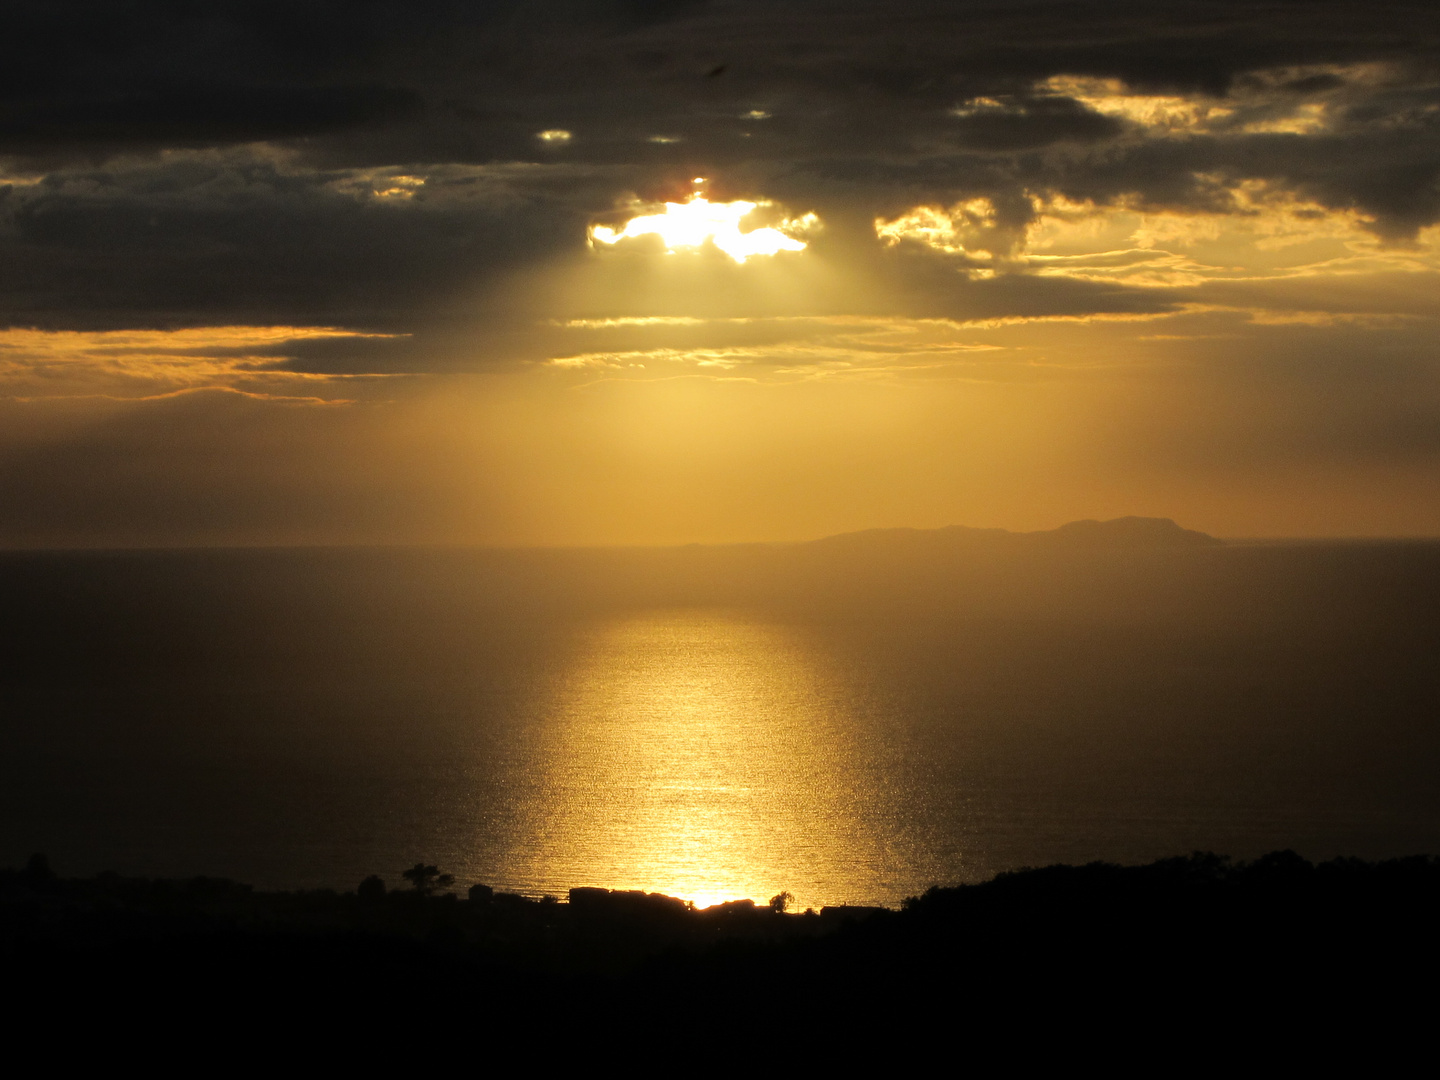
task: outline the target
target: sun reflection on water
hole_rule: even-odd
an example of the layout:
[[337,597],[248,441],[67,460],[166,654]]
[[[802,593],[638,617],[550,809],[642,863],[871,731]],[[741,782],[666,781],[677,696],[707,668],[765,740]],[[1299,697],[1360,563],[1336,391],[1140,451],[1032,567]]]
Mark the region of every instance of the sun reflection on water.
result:
[[856,867],[883,858],[865,806],[876,798],[876,784],[862,779],[853,712],[839,681],[818,668],[814,653],[787,628],[712,613],[666,612],[628,618],[594,628],[556,695],[554,717],[544,725],[548,768],[532,831],[510,864],[534,891],[559,891],[579,884],[660,892],[693,900],[699,907],[742,897],[762,902],[783,889],[792,892],[801,907],[843,901],[857,879]]

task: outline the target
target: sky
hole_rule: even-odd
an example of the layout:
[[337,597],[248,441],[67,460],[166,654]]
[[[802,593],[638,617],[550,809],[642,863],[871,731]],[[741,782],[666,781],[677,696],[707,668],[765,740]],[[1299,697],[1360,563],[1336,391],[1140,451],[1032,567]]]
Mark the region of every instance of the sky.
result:
[[1079,518],[1158,515],[1225,537],[1440,535],[1440,9],[1429,3],[1273,0],[844,2],[195,2],[8,0],[0,56],[0,547],[397,543],[586,545],[795,540],[878,526],[1046,528]]

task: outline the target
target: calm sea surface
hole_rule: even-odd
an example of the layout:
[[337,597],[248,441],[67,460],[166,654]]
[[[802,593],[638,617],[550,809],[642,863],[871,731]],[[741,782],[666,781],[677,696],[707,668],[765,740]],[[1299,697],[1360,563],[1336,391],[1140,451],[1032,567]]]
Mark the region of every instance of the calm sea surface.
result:
[[0,555],[0,864],[43,849],[62,872],[229,876],[265,887],[352,886],[424,859],[470,882],[537,895],[587,885],[655,890],[704,902],[790,891],[801,905],[897,902],[928,887],[1054,861],[1143,860],[1205,848],[1243,857],[1289,846],[1312,858],[1440,851],[1440,681],[1436,678],[1440,545],[1231,547],[1197,554],[982,567],[939,582],[922,566],[860,581],[842,565],[797,583],[783,565],[679,565],[680,556],[328,551]]

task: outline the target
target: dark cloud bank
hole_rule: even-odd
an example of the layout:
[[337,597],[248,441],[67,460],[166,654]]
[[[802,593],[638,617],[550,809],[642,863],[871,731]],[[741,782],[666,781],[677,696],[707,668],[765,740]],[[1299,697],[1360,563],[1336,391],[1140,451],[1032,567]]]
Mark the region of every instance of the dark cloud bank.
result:
[[[713,174],[721,194],[764,194],[823,215],[830,244],[879,248],[870,223],[921,203],[990,198],[1002,228],[1023,228],[1035,192],[1180,210],[1214,207],[1218,181],[1264,180],[1328,208],[1358,210],[1385,242],[1403,246],[1440,215],[1440,17],[1431,3],[1031,3],[1007,1],[908,5],[718,3],[9,3],[0,63],[0,319],[9,325],[82,328],[234,323],[330,324],[407,331],[501,276],[581,248],[586,225],[630,193],[652,198],[677,191],[695,173]],[[1155,310],[1156,296],[1083,282],[968,284],[945,267],[939,289],[971,314]],[[1128,93],[1184,98],[1227,118],[1167,139],[1073,89],[1083,80],[1117,80]],[[1324,130],[1287,130],[1276,121],[1310,102],[1327,108]],[[567,140],[537,140],[545,130],[570,132]]]

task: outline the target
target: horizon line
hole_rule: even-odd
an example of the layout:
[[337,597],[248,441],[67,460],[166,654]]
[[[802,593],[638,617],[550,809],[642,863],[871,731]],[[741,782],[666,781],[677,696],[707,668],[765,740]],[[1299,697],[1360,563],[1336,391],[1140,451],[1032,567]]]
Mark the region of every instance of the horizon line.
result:
[[[56,553],[126,553],[278,551],[379,551],[572,552],[626,551],[655,552],[700,548],[793,547],[873,533],[938,533],[954,530],[1007,534],[1016,537],[1048,534],[1081,522],[1113,523],[1142,516],[1128,515],[1110,519],[1078,518],[1049,529],[1015,530],[997,526],[948,525],[932,527],[906,526],[875,526],[797,539],[765,539],[635,542],[515,543],[451,540],[367,540],[182,542],[16,543],[0,542],[0,555]],[[1390,534],[1332,534],[1218,535],[1180,526],[1170,518],[1141,518],[1169,522],[1189,533],[1199,533],[1230,547],[1341,544],[1440,543],[1440,533]]]

